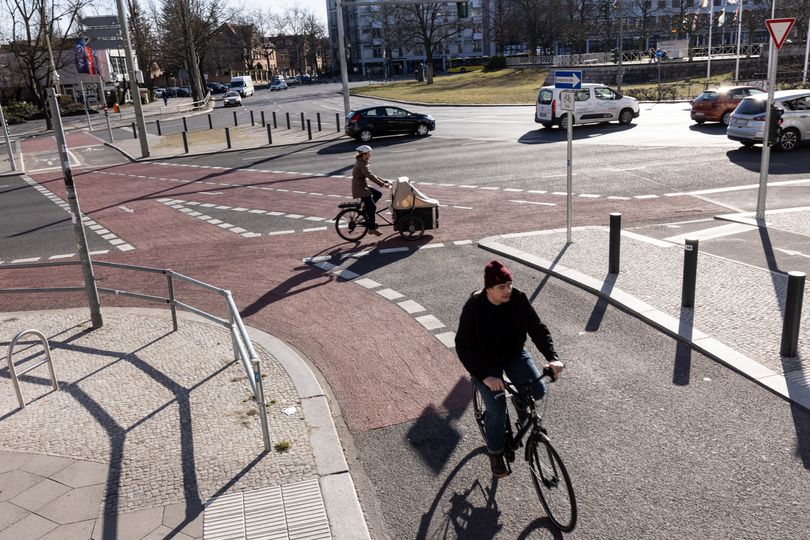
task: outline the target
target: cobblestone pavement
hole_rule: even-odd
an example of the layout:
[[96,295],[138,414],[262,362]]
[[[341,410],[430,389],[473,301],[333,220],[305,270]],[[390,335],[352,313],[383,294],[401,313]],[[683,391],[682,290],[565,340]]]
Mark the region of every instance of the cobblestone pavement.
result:
[[[0,313],[0,344],[6,352],[12,337],[24,329],[38,329],[49,338],[60,391],[51,390],[47,367],[41,366],[20,378],[26,409],[19,409],[7,367],[0,372],[0,538],[37,538],[50,531],[53,538],[88,538],[85,530],[102,530],[104,516],[131,516],[129,521],[117,517],[119,531],[124,522],[148,522],[155,526],[142,532],[144,537],[165,526],[193,537],[202,537],[201,519],[182,519],[213,496],[299,482],[318,476],[303,405],[286,370],[265,348],[255,346],[262,362],[270,431],[275,442],[289,441],[289,450],[264,455],[260,422],[241,363],[234,361],[230,336],[224,328],[183,318],[174,333],[168,312],[104,309],[104,327],[91,331],[87,310]],[[13,351],[18,370],[43,357],[37,340],[27,337]]]
[[[712,340],[710,353],[716,351],[715,357],[783,395],[806,406],[810,405],[810,377],[803,363],[802,351],[810,345],[810,309],[803,309],[797,357],[781,357],[780,349],[787,282],[787,275],[706,253],[700,253],[697,272],[695,307],[691,309],[680,307],[684,253],[682,246],[626,231],[622,233],[620,274],[608,275],[609,245],[609,229],[605,227],[577,227],[572,232],[573,243],[567,246],[565,229],[493,237],[480,241],[481,247],[540,268],[549,269],[568,280],[614,300],[631,311],[644,315],[652,323],[670,330],[697,345]],[[770,213],[766,216],[769,224],[784,230],[807,234],[810,212]]]

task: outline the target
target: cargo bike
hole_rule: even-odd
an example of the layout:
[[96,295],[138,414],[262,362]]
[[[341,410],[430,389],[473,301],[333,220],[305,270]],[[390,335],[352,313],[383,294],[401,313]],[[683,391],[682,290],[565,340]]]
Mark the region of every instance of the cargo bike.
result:
[[[391,226],[406,240],[413,241],[418,240],[424,235],[424,231],[438,228],[439,220],[439,201],[426,195],[413,186],[407,177],[400,177],[392,183],[390,205],[375,211],[378,218],[378,227]],[[335,218],[335,229],[339,236],[345,240],[355,242],[361,240],[368,232],[363,204],[360,200],[338,204],[340,211]],[[382,214],[390,208],[392,221]]]

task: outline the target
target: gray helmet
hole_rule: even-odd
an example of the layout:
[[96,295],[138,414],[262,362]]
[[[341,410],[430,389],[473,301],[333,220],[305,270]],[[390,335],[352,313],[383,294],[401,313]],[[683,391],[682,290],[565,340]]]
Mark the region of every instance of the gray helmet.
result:
[[364,154],[369,153],[373,150],[370,146],[366,145],[362,145],[356,148],[356,153],[359,154]]

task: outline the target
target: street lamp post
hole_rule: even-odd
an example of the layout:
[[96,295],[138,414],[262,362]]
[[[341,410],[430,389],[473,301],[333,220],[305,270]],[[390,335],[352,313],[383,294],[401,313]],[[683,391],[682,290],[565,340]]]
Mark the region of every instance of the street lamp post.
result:
[[623,49],[624,27],[624,19],[623,0],[618,0],[619,12],[619,27],[618,64],[617,79],[616,83],[618,92],[621,93],[622,89],[623,75]]
[[350,105],[348,81],[348,76],[345,45],[345,33],[341,0],[336,0],[336,13],[338,32],[338,47],[342,86],[344,106],[344,116],[348,116],[350,110]]
[[124,44],[126,65],[129,75],[130,91],[134,106],[137,126],[142,156],[145,158],[150,156],[150,152],[139,88],[137,78],[135,73],[133,53],[129,33],[127,15],[124,7],[123,0],[117,0],[118,16]]

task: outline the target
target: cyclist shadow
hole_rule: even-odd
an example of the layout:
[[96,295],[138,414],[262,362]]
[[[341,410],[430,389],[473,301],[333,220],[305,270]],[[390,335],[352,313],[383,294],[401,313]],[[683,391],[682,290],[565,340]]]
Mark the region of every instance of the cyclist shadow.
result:
[[[460,472],[469,470],[468,463],[473,460],[481,460],[486,454],[484,447],[479,447],[466,455],[448,475],[429,508],[423,515],[416,539],[421,540],[442,538],[446,539],[489,540],[496,538],[503,530],[504,526],[501,521],[502,512],[498,505],[496,497],[499,485],[498,478],[491,478],[489,486],[476,477],[469,479],[460,478]],[[514,538],[518,540],[529,538],[533,532],[544,529],[554,538],[561,540],[564,536],[553,525],[547,517],[540,517],[533,521]],[[469,487],[459,487],[465,483],[469,483]]]

